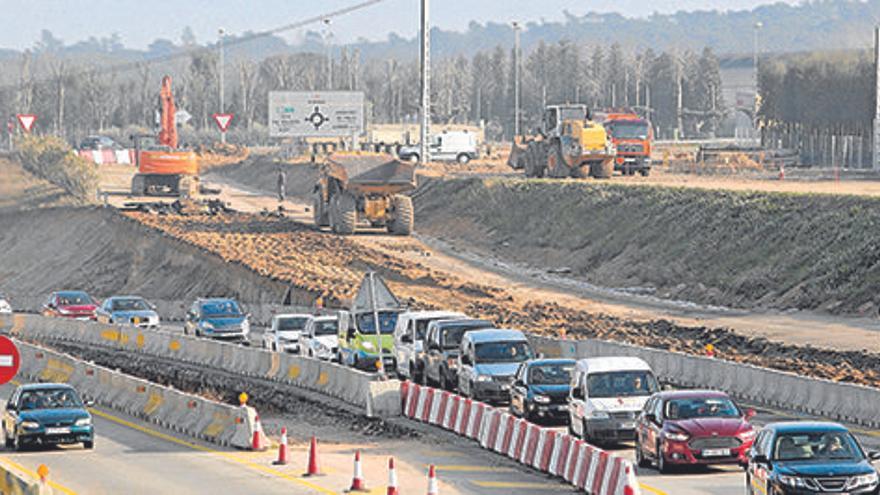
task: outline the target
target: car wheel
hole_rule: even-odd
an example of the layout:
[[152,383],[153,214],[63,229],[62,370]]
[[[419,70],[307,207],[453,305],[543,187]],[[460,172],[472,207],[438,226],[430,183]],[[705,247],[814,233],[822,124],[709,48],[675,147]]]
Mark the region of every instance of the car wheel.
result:
[[460,164],[465,164],[469,163],[471,159],[469,155],[464,153],[460,153],[457,158],[457,162]]
[[582,428],[580,438],[585,441],[589,443],[589,438],[587,425],[585,419],[583,419],[582,422]]
[[194,332],[196,337],[197,337],[201,338],[202,336],[201,332],[197,327]]
[[656,456],[656,462],[657,470],[662,474],[666,474],[670,472],[670,469],[666,462],[665,457],[661,449],[661,445],[658,441],[657,445]]
[[84,441],[83,444],[84,448],[88,450],[90,450],[94,448],[94,440],[89,440],[91,441]]

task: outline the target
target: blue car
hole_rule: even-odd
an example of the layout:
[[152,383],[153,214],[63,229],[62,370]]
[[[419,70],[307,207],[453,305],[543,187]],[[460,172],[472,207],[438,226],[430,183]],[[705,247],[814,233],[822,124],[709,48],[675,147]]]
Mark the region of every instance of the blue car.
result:
[[748,464],[746,476],[746,494],[751,495],[800,495],[830,493],[841,493],[853,495],[876,495],[878,491],[878,474],[870,461],[880,458],[880,453],[874,452],[866,453],[854,436],[841,424],[823,422],[782,422],[768,425],[759,432],[748,455]]
[[106,299],[96,311],[96,318],[98,322],[110,324],[130,324],[141,328],[154,329],[158,329],[160,325],[160,319],[154,305],[142,298],[137,296],[114,296]]
[[458,360],[458,388],[461,394],[472,399],[493,403],[507,403],[510,398],[510,390],[516,373],[522,363],[535,357],[526,336],[518,330],[500,329],[484,329],[466,332],[462,338]]
[[510,410],[512,414],[534,421],[538,420],[560,422],[566,422],[569,416],[567,399],[570,389],[571,376],[576,364],[575,359],[535,359],[521,364],[515,376],[514,382],[510,391]]
[[28,445],[52,445],[82,443],[86,449],[92,449],[94,445],[94,430],[90,413],[85,409],[90,403],[84,403],[75,389],[67,384],[47,383],[22,385],[15,390],[7,403],[3,418],[3,432],[6,446],[17,451]]
[[220,340],[248,343],[248,337],[250,330],[249,315],[245,314],[236,300],[227,298],[214,298],[210,299],[199,299],[194,302],[187,314],[184,329],[185,334]]

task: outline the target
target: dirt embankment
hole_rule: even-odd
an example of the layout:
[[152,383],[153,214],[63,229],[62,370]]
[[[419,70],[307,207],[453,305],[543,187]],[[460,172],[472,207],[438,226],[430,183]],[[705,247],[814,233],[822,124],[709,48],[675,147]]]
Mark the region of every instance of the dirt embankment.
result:
[[38,178],[22,169],[20,165],[8,158],[0,157],[0,214],[8,212],[55,206],[77,204],[81,202],[61,188],[43,179]]
[[181,306],[200,296],[235,296],[246,302],[280,302],[288,286],[267,279],[239,266],[226,264],[220,259],[205,256],[192,246],[163,235],[112,211],[95,208],[49,208],[24,212],[0,214],[0,250],[3,254],[0,269],[0,291],[9,295],[15,303],[33,303],[53,290],[74,288],[86,290],[97,297],[133,293],[154,299],[179,301]]
[[286,194],[291,197],[310,201],[314,186],[318,176],[317,166],[308,162],[294,163],[274,158],[270,155],[252,154],[248,159],[232,164],[210,167],[210,174],[222,177],[251,188],[272,194],[276,194],[279,171],[284,170],[286,174]]
[[432,181],[416,194],[417,231],[504,259],[544,269],[560,270],[599,286],[640,289],[664,297],[730,307],[752,308],[807,309],[838,313],[874,314],[880,302],[876,289],[880,276],[880,245],[875,241],[880,222],[880,200],[868,197],[705,190],[604,183],[490,179]]

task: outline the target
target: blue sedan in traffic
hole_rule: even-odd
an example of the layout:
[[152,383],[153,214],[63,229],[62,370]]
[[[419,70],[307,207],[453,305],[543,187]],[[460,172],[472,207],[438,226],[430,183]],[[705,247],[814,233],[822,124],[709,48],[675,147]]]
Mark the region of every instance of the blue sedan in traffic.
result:
[[8,401],[3,415],[2,426],[6,446],[17,451],[26,446],[37,445],[52,445],[82,443],[86,449],[92,449],[94,445],[94,431],[91,414],[86,410],[87,404],[83,402],[76,390],[67,384],[53,383],[20,385],[13,393]]
[[554,422],[565,422],[569,418],[567,401],[570,388],[571,374],[576,364],[574,359],[534,359],[522,363],[517,371],[513,385],[510,391],[510,407],[511,413],[529,420],[542,420]]
[[160,319],[155,306],[141,297],[137,296],[114,296],[106,299],[96,311],[96,320],[102,323],[113,324],[130,324],[141,328],[158,329],[160,325]]

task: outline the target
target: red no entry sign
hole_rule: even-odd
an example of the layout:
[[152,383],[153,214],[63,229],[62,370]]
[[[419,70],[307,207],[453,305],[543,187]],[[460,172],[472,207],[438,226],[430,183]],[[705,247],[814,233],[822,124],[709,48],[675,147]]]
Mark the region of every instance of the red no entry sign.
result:
[[8,338],[4,336],[0,336],[0,384],[5,384],[11,381],[16,375],[20,367],[20,357],[19,352],[15,344]]

